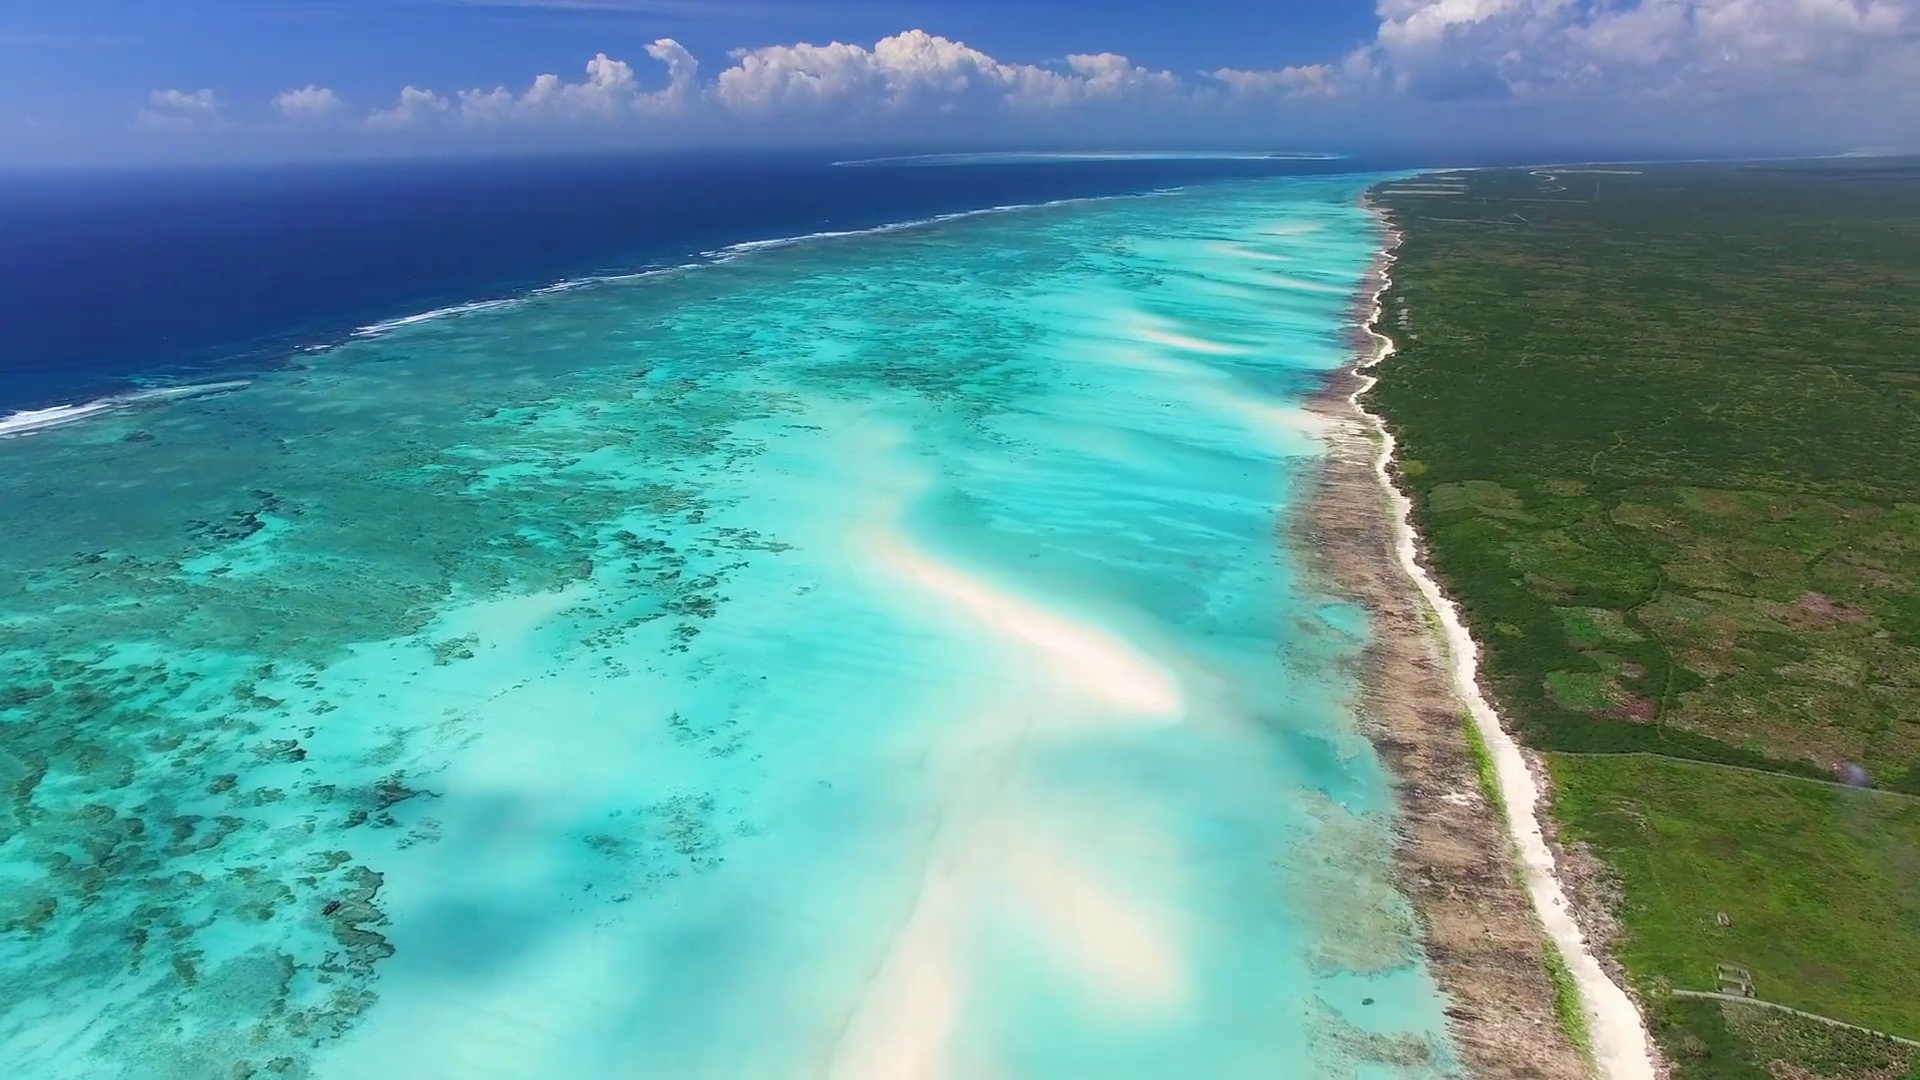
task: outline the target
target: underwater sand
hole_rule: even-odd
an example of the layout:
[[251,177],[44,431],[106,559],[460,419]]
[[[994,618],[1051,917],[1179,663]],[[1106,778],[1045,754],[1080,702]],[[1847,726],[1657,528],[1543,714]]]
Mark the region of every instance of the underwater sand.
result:
[[248,385],[111,410],[0,442],[0,845],[0,1054],[17,1077],[800,1078],[1436,1077],[1457,1072],[1410,909],[1389,883],[1390,789],[1351,711],[1365,616],[1302,583],[1282,525],[1323,449],[1303,400],[1346,356],[1352,295],[1380,243],[1353,178],[1267,180],[957,219],[911,229],[744,249],[717,263],[391,324]]

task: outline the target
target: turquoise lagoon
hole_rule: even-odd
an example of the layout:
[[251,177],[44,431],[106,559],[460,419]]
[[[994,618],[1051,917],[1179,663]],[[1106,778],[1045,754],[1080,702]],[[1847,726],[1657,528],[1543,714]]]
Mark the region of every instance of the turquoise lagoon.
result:
[[1391,793],[1352,713],[1363,618],[1303,581],[1284,526],[1323,450],[1302,398],[1344,360],[1355,289],[1379,242],[1351,178],[1267,180],[987,214],[888,232],[742,249],[708,266],[537,294],[514,303],[388,327],[233,390],[0,441],[0,973],[0,1058],[18,1078],[1051,1078],[1430,1077],[1458,1072],[1410,909],[1389,883]]

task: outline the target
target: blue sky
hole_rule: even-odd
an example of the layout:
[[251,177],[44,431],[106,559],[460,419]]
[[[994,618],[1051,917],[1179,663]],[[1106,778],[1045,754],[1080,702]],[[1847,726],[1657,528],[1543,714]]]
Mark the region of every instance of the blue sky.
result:
[[1361,133],[1384,142],[1413,139],[1509,146],[1525,142],[1909,148],[1920,126],[1920,0],[914,0],[19,0],[0,8],[0,155],[7,161],[317,156],[489,148],[777,142],[1193,141],[1306,145]]

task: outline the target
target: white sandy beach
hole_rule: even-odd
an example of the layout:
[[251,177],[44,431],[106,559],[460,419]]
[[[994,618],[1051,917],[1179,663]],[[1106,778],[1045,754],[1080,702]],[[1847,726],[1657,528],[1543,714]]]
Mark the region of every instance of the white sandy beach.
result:
[[[1412,502],[1395,486],[1390,469],[1396,442],[1383,423],[1360,403],[1378,379],[1364,373],[1394,352],[1393,340],[1377,330],[1390,277],[1384,268],[1366,327],[1376,344],[1373,354],[1359,365],[1363,382],[1350,398],[1355,410],[1380,434],[1374,472],[1393,505],[1392,523],[1398,561],[1437,616],[1443,632],[1455,693],[1465,704],[1494,761],[1506,813],[1508,833],[1519,856],[1521,874],[1536,913],[1561,953],[1578,987],[1591,1038],[1595,1064],[1605,1080],[1653,1080],[1656,1076],[1648,1033],[1640,1013],[1625,991],[1608,977],[1591,950],[1573,914],[1538,819],[1540,789],[1520,749],[1477,684],[1477,648],[1456,607],[1422,565],[1411,520]],[[1389,270],[1398,238],[1387,225],[1391,238],[1383,256]]]

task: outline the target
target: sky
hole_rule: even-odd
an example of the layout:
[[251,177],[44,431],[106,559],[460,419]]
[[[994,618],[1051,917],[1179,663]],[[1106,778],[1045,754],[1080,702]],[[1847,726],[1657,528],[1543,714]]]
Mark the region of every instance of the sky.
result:
[[1198,146],[1318,149],[1339,145],[1602,146],[1796,151],[1920,150],[1920,0],[17,0],[0,6],[0,164],[291,158],[529,149],[781,144]]

